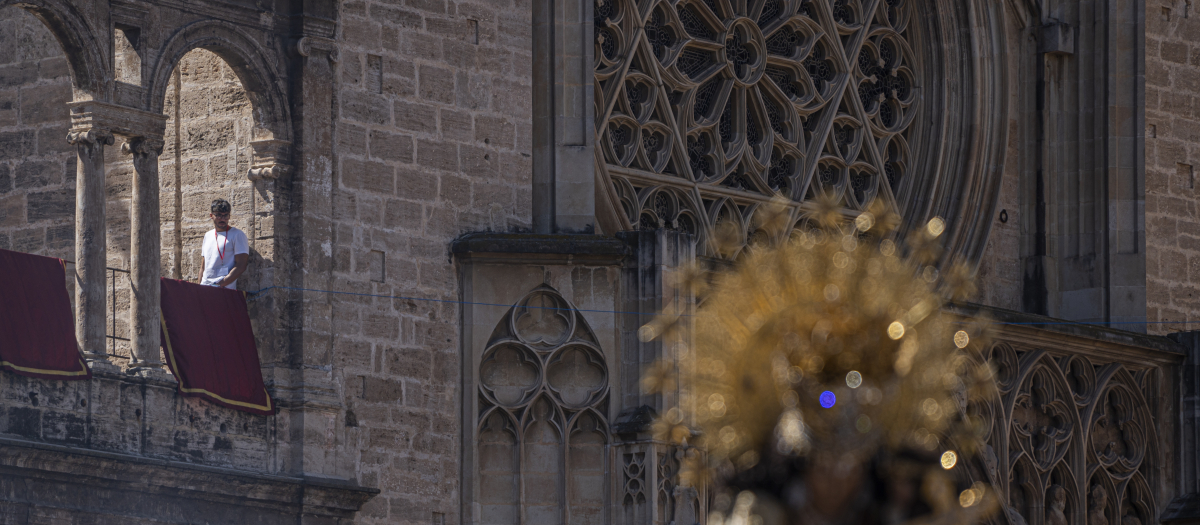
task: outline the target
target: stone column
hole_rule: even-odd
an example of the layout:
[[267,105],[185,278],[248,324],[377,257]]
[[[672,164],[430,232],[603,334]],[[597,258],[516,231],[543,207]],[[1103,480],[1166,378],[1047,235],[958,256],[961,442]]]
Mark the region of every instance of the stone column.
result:
[[1200,330],[1170,334],[1169,337],[1186,347],[1186,359],[1181,368],[1181,382],[1179,386],[1179,423],[1181,430],[1178,450],[1174,451],[1178,456],[1179,471],[1177,485],[1179,494],[1200,495]]
[[163,365],[160,357],[160,301],[161,243],[159,157],[163,148],[163,141],[157,138],[135,137],[122,144],[122,153],[133,155],[134,173],[132,191],[131,224],[131,273],[132,287],[130,317],[133,353],[133,368],[161,369]]
[[114,138],[109,130],[96,127],[73,128],[66,140],[77,149],[77,177],[76,184],[77,202],[75,232],[76,276],[75,288],[76,308],[76,334],[78,342],[86,357],[92,361],[105,361],[109,355],[105,352],[106,287],[106,247],[104,146],[113,144]]
[[536,0],[534,4],[533,35],[533,226],[536,233],[594,233],[596,191],[594,146],[593,69],[594,40],[593,35],[593,0]]
[[[641,380],[654,364],[661,360],[675,364],[678,372],[681,354],[671,349],[689,342],[689,323],[684,320],[678,334],[663,340],[641,341],[637,334],[640,328],[655,319],[657,313],[669,308],[686,315],[693,312],[691,291],[673,289],[671,272],[691,264],[695,259],[695,242],[690,234],[660,229],[621,232],[616,235],[629,246],[633,256],[626,258],[622,272],[621,293],[623,300],[620,317],[620,385],[614,385],[620,411],[612,426],[615,443],[612,470],[617,489],[626,491],[613,496],[623,523],[630,525],[649,525],[670,523],[695,523],[695,516],[705,516],[705,487],[689,487],[678,485],[682,457],[687,451],[671,443],[655,439],[650,426],[654,419],[679,406],[680,397],[686,394],[688,378],[683,376],[673,390],[653,393],[644,391]],[[650,486],[641,499],[627,487]],[[685,423],[690,423],[690,418],[684,413]]]

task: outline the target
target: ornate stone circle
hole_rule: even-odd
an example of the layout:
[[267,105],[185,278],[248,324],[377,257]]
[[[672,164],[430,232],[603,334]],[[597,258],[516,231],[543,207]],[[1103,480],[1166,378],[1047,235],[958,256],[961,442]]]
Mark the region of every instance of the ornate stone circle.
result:
[[875,198],[896,206],[900,189],[913,170],[912,125],[921,107],[922,92],[917,60],[909,44],[911,0],[594,0],[596,111],[599,156],[626,227],[679,229],[703,237],[718,221],[734,220],[751,239],[754,207],[779,194],[796,203],[800,216],[818,193],[833,194],[849,210],[859,210]]

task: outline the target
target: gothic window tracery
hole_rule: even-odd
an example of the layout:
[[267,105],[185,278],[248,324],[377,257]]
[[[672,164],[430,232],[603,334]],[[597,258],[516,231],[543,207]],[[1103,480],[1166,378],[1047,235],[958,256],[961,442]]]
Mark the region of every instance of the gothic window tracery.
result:
[[976,480],[990,482],[1001,496],[1008,523],[1085,523],[1092,525],[1153,522],[1159,512],[1147,480],[1154,480],[1157,436],[1142,382],[1137,379],[1152,373],[1150,369],[1132,371],[1119,363],[1095,364],[1087,357],[1076,355],[1055,357],[1042,350],[1015,348],[1005,342],[993,345],[984,355],[995,372],[996,398],[990,403],[967,407],[965,411],[986,427],[980,430],[990,437],[984,451],[985,468],[972,471]]
[[603,523],[607,477],[607,446],[611,443],[607,418],[609,383],[608,367],[594,334],[581,315],[554,289],[543,284],[529,293],[511,308],[493,332],[478,366],[478,477],[485,524],[546,523]]
[[677,213],[685,213],[701,238],[709,234],[726,203],[734,207],[743,224],[753,224],[753,208],[779,194],[793,201],[798,223],[816,195],[832,195],[849,210],[862,210],[870,200],[879,198],[899,209],[895,198],[911,171],[911,129],[921,99],[917,60],[909,44],[911,0],[594,0],[596,111],[599,158],[629,227],[680,227],[676,217],[659,217],[649,197],[666,191],[677,197]]

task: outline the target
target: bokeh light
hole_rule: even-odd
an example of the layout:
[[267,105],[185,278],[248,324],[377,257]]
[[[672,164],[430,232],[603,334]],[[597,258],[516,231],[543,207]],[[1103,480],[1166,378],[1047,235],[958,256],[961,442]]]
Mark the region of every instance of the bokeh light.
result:
[[943,468],[947,470],[952,469],[956,465],[957,461],[957,454],[953,451],[945,451],[941,457],[940,461]]
[[956,332],[954,336],[954,340],[955,344],[958,348],[963,349],[967,347],[970,341],[970,338],[966,331],[961,331]]
[[856,427],[859,433],[865,434],[871,430],[872,424],[870,417],[864,414],[859,416],[856,421]]
[[981,498],[980,492],[973,488],[962,491],[960,495],[959,500],[960,506],[964,508],[970,507],[976,504]]
[[846,376],[846,385],[852,389],[858,388],[862,383],[862,377],[859,371],[850,371]]
[[836,395],[831,391],[824,391],[819,398],[820,405],[824,408],[828,409],[833,407],[836,403]]

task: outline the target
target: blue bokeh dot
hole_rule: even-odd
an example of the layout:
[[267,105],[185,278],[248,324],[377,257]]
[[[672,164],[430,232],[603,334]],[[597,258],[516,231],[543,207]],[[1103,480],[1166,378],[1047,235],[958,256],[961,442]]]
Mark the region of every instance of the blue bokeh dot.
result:
[[823,408],[829,408],[833,407],[836,403],[836,395],[831,391],[824,391],[819,398],[820,403]]

